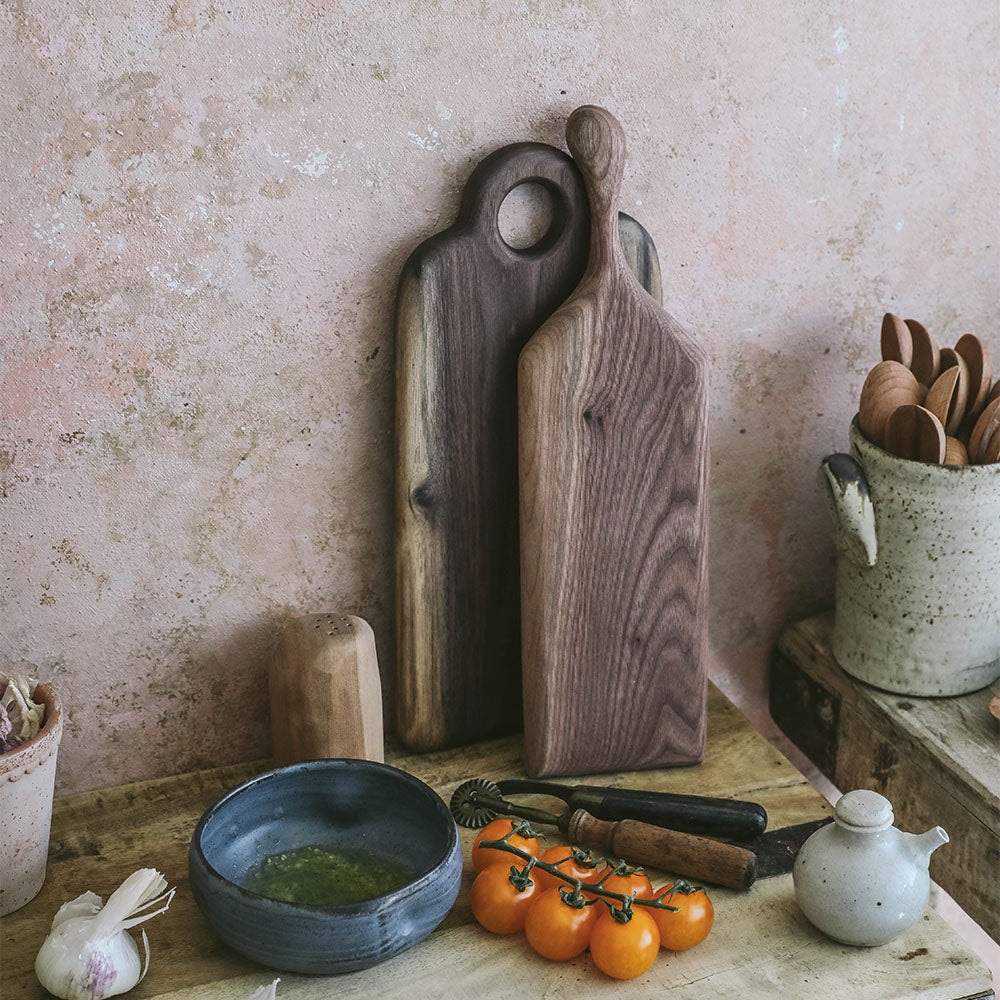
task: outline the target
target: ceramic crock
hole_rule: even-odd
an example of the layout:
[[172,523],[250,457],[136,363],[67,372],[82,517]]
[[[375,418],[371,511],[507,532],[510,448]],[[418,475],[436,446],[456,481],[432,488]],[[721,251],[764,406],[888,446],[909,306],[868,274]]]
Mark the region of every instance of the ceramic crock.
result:
[[61,739],[63,724],[60,702],[49,684],[37,684],[34,699],[45,704],[43,727],[35,738],[13,751],[0,755],[0,917],[13,912],[34,898],[41,889],[45,877],[58,746]]
[[861,434],[856,417],[850,429],[850,454],[832,454],[820,464],[819,481],[834,518],[838,551],[835,617],[831,651],[842,668],[850,674],[883,690],[918,696],[958,695],[976,690],[1000,678],[1000,465],[943,466],[902,459],[871,443]]

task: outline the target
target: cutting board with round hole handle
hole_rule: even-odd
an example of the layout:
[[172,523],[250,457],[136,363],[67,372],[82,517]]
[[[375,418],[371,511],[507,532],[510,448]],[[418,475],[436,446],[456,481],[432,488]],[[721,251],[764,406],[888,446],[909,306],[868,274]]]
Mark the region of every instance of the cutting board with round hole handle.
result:
[[619,250],[614,224],[625,155],[624,134],[618,122],[602,108],[583,107],[567,123],[567,142],[586,179],[593,215],[590,261],[579,287],[525,345],[519,364],[520,524],[526,770],[533,775],[580,774],[698,762],[703,757],[706,734],[707,636],[707,359],[701,347],[637,284]]
[[[585,270],[589,247],[590,215],[583,179],[568,154],[545,144],[521,143],[499,149],[479,164],[465,185],[456,223],[420,245],[407,260],[399,282],[396,319],[397,439],[396,519],[397,731],[408,747],[419,750],[442,749],[521,728],[520,637],[517,497],[516,373],[518,353],[537,328],[570,294]],[[498,217],[502,203],[512,189],[528,181],[544,186],[552,199],[553,221],[542,241],[527,250],[512,250],[500,236]],[[660,298],[659,266],[652,240],[636,221],[622,214],[617,222],[624,254],[646,289]]]

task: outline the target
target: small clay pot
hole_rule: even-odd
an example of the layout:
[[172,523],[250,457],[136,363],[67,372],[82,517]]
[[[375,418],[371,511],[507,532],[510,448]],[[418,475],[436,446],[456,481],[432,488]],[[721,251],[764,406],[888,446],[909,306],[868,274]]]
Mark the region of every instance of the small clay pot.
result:
[[0,916],[4,916],[23,906],[37,895],[44,882],[48,849],[57,753],[63,730],[62,706],[49,684],[37,684],[34,700],[45,704],[45,714],[42,728],[36,737],[15,750],[0,755]]

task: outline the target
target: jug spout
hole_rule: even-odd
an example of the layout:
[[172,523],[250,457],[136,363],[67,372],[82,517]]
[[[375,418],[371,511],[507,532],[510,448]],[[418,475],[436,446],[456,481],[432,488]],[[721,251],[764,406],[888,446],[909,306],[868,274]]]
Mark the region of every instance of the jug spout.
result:
[[931,855],[938,848],[948,843],[950,839],[946,831],[941,826],[937,826],[920,835],[906,834],[906,841],[909,852],[924,866],[929,865]]
[[818,474],[819,485],[833,518],[838,548],[848,557],[862,566],[875,566],[878,550],[876,535],[874,511],[864,471],[856,460],[848,454],[838,453],[829,456],[821,462]]

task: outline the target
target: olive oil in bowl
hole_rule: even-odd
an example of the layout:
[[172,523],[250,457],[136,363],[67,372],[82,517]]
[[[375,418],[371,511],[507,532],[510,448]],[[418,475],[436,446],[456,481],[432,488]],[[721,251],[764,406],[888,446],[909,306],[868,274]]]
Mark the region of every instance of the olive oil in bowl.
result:
[[408,866],[361,849],[333,849],[313,844],[265,856],[247,872],[242,884],[246,889],[272,899],[295,903],[321,905],[357,903],[384,895],[403,887],[413,880],[415,873]]

